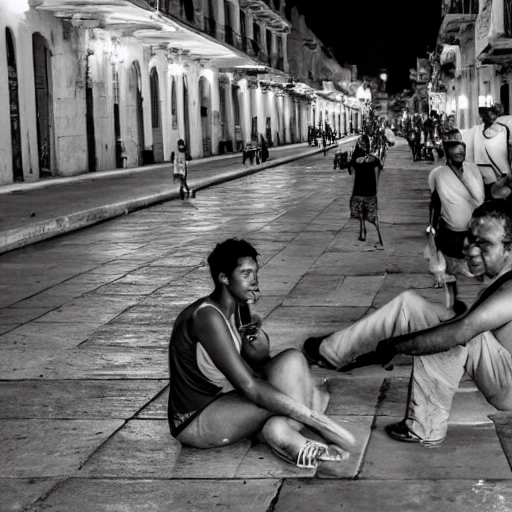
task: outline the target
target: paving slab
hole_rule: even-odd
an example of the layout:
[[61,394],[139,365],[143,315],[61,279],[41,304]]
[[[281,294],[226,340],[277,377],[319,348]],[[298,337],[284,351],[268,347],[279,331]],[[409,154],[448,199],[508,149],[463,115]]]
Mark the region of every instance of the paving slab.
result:
[[169,327],[171,330],[174,321],[183,308],[183,305],[176,304],[171,302],[163,302],[168,305],[153,306],[142,304],[137,305],[130,308],[117,316],[115,323],[127,323],[135,327],[139,325],[161,325]]
[[384,426],[401,420],[403,416],[393,418],[379,416],[376,420],[376,428],[373,430],[360,477],[366,479],[381,479],[426,480],[430,479],[441,480],[449,478],[458,479],[512,479],[512,473],[501,447],[493,425],[453,425],[449,427],[447,437],[440,447],[431,449],[416,444],[404,443],[393,440],[385,433]]
[[203,449],[196,449],[184,446],[179,454],[175,465],[172,472],[173,478],[190,478],[194,479],[201,478],[231,479],[237,477],[237,471],[251,447],[251,443],[247,440],[243,440],[234,444],[219,448]]
[[379,376],[356,379],[349,377],[343,377],[335,372],[331,372],[335,375],[327,380],[327,388],[330,394],[330,399],[328,407],[326,411],[327,415],[348,416],[373,416],[376,410],[380,389],[384,381],[384,376]]
[[317,512],[331,512],[335,510],[346,510],[352,512],[394,512],[398,511],[417,512],[507,512],[512,510],[512,489],[509,481],[488,481],[471,479],[463,480],[450,479],[446,480],[436,480],[408,481],[390,479],[383,481],[369,481],[365,480],[347,481],[325,481],[291,480],[285,481],[281,489],[278,502],[274,508],[275,512],[308,512],[313,510]]
[[[488,415],[498,412],[493,406],[489,404],[482,394],[477,388],[472,380],[461,382],[453,401],[449,422],[450,425],[472,425],[493,424]],[[392,377],[387,379],[385,385],[382,387],[377,414],[384,416],[399,416],[404,414],[408,393],[409,378]]]
[[324,276],[319,280],[315,276],[307,275],[300,281],[282,305],[289,306],[322,306],[345,307],[356,307],[371,306],[375,296],[381,287],[384,280],[384,276],[343,276],[335,278],[332,276]]
[[129,510],[135,512],[145,512],[149,510],[153,512],[211,512],[211,510],[245,512],[267,512],[280,487],[280,481],[271,479],[261,480],[170,480],[85,480],[72,478],[67,481],[37,506],[37,510],[52,511],[68,511],[75,510],[78,503],[80,512],[103,512],[112,511],[112,503],[119,510]]
[[59,479],[24,479],[0,478],[0,507],[3,512],[19,512],[24,510],[50,491],[57,483]]
[[14,308],[10,307],[2,309],[2,313],[0,319],[0,324],[23,324],[35,319],[39,318],[56,308],[53,306],[48,307],[28,308]]
[[116,281],[111,283],[106,284],[96,289],[94,293],[96,295],[103,295],[140,296],[149,295],[162,286],[161,284],[121,283]]
[[2,335],[0,339],[0,348],[41,348],[55,350],[69,348],[73,348],[89,338],[98,328],[98,324],[94,323],[71,323],[53,322],[41,323],[31,322],[20,326],[6,334]]
[[9,348],[0,350],[0,378],[6,380],[35,379],[44,377],[49,361],[52,356],[56,356],[61,352],[53,348],[46,349],[42,348],[28,348]]
[[[84,478],[100,478],[104,477],[115,478],[172,478],[181,448],[181,444],[171,436],[168,421],[164,420],[132,420],[127,423],[94,454],[75,475]],[[215,473],[210,477],[215,478]]]
[[308,272],[313,275],[319,274],[336,275],[339,271],[341,263],[344,275],[367,275],[371,276],[378,275],[382,276],[386,273],[424,273],[427,268],[426,261],[418,258],[412,258],[409,256],[402,256],[394,254],[389,254],[385,251],[354,253],[344,253],[341,259],[340,254],[336,252],[327,252],[322,255],[318,259]]
[[162,380],[140,381],[129,381],[119,380],[117,381],[45,381],[22,381],[12,382],[0,381],[0,419],[127,419],[131,417],[142,407],[152,399],[163,389],[167,382]]
[[280,306],[272,312],[267,319],[269,322],[274,321],[290,325],[295,325],[298,331],[303,327],[312,327],[325,328],[327,333],[335,331],[342,324],[352,323],[363,317],[368,310],[366,307],[328,307],[314,306],[310,307],[298,306],[291,307]]
[[[62,351],[51,356],[44,366],[43,376],[48,379],[164,379],[168,379],[168,357],[166,348],[136,348],[98,347],[80,348]],[[35,378],[33,368],[29,369],[32,376],[27,378]]]
[[126,323],[114,322],[105,325],[97,329],[81,344],[81,348],[105,347],[130,348],[166,348],[168,345],[172,328],[164,325],[140,325],[134,326]]
[[96,449],[116,430],[123,424],[122,420],[0,420],[0,442],[2,446],[0,453],[0,477],[19,478],[27,478],[60,477],[68,476],[79,468]]
[[490,416],[490,419],[494,422],[497,434],[504,452],[511,468],[512,468],[512,412],[508,411],[497,411]]

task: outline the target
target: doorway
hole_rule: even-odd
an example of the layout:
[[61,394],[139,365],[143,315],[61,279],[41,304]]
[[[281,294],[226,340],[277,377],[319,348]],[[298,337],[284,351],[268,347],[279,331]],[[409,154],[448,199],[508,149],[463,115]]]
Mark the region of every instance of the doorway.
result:
[[142,157],[145,144],[143,117],[143,100],[141,86],[141,76],[139,63],[136,60],[132,65],[130,81],[130,92],[135,101],[135,113],[136,135],[135,144],[136,142],[137,160],[137,165],[142,165],[143,161]]
[[187,158],[190,158],[190,128],[189,105],[188,80],[187,76],[183,74],[183,98],[184,118],[185,140],[187,151]]
[[160,105],[159,82],[158,72],[154,66],[150,72],[150,87],[151,109],[153,145],[154,162],[159,163],[164,161],[163,140],[163,135],[161,113]]
[[87,141],[88,169],[89,172],[94,172],[97,170],[96,161],[95,130],[94,119],[94,108],[93,83],[90,73],[89,60],[91,56],[87,54],[86,85],[86,119]]
[[53,143],[53,113],[52,90],[51,55],[46,39],[40,33],[36,33],[32,37],[33,57],[35,88],[36,102],[37,130],[39,171],[39,177],[47,177],[52,175]]
[[6,27],[6,39],[9,95],[10,115],[11,137],[12,166],[13,178],[14,183],[24,181],[22,161],[21,138],[19,108],[18,85],[18,77],[14,43],[10,29]]
[[212,135],[211,120],[211,87],[209,82],[205,77],[201,77],[199,81],[200,107],[201,123],[202,135],[203,157],[208,157],[212,155],[211,139]]

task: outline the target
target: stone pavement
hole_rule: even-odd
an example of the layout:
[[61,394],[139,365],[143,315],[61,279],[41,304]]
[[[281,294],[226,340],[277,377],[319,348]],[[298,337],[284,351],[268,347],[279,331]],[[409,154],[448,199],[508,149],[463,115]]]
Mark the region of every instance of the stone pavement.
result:
[[[170,162],[131,169],[99,172],[64,178],[52,178],[30,183],[16,183],[0,187],[0,253],[21,247],[128,213],[144,207],[179,198],[178,186],[173,183]],[[320,153],[321,149],[311,147],[306,143],[270,148],[270,159],[264,164],[251,166],[249,160],[243,166],[241,153],[213,157],[189,162],[189,183],[193,189],[207,187],[267,169],[305,156]],[[339,141],[348,147],[353,143],[356,137],[350,136]]]
[[[342,464],[322,464],[317,471],[296,469],[273,456],[265,446],[244,442],[212,451],[183,448],[170,437],[166,419],[167,371],[166,347],[174,319],[184,305],[212,289],[204,259],[215,243],[231,236],[242,236],[254,243],[261,254],[261,299],[256,309],[264,317],[274,353],[288,347],[299,347],[306,337],[345,327],[408,287],[431,300],[442,303],[443,291],[435,289],[422,255],[428,213],[427,162],[411,163],[406,145],[402,141],[389,153],[379,191],[380,215],[385,251],[374,250],[376,236],[370,225],[368,242],[357,241],[358,223],[349,219],[348,203],[353,179],[344,171],[333,171],[331,157],[313,156],[207,190],[190,201],[170,201],[75,233],[0,255],[0,510],[108,511],[291,511],[406,511],[459,512],[512,510],[512,473],[507,459],[512,456],[512,434],[509,414],[495,413],[467,378],[457,394],[447,440],[438,450],[394,442],[385,435],[383,427],[403,415],[410,366],[405,363],[389,373],[375,366],[345,374],[314,369],[319,382],[326,378],[331,397],[328,414],[344,424],[359,439],[358,453]],[[464,281],[460,294],[469,299],[478,291],[478,286]]]

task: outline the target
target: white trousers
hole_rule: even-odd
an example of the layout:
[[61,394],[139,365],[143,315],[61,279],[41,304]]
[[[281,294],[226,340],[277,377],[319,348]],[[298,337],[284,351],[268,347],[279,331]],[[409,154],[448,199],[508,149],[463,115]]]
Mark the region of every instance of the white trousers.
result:
[[[496,339],[492,333],[484,332],[474,338],[464,346],[458,346],[446,352],[432,355],[415,357],[407,407],[408,425],[417,435],[427,441],[438,441],[445,437],[452,401],[465,370],[473,378],[477,386],[492,405],[501,410],[512,410],[512,356]],[[452,317],[454,313],[439,305],[432,304],[413,292],[408,291],[401,294],[379,309],[347,328],[332,334],[321,343],[320,352],[330,363],[339,368],[349,363],[358,356],[374,350],[379,341],[433,326]]]

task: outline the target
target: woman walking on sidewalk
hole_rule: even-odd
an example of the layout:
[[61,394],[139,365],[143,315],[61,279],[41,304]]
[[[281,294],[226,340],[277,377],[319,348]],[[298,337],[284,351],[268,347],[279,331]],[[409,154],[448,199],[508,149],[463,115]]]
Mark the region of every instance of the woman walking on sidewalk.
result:
[[[173,173],[174,177],[174,182],[179,181],[180,185],[180,198],[183,200],[185,197],[185,189],[188,197],[190,196],[190,189],[187,182],[187,176],[188,172],[186,158],[186,146],[184,140],[180,139],[178,142],[178,151],[174,158],[174,169]],[[173,160],[171,157],[171,161]]]

